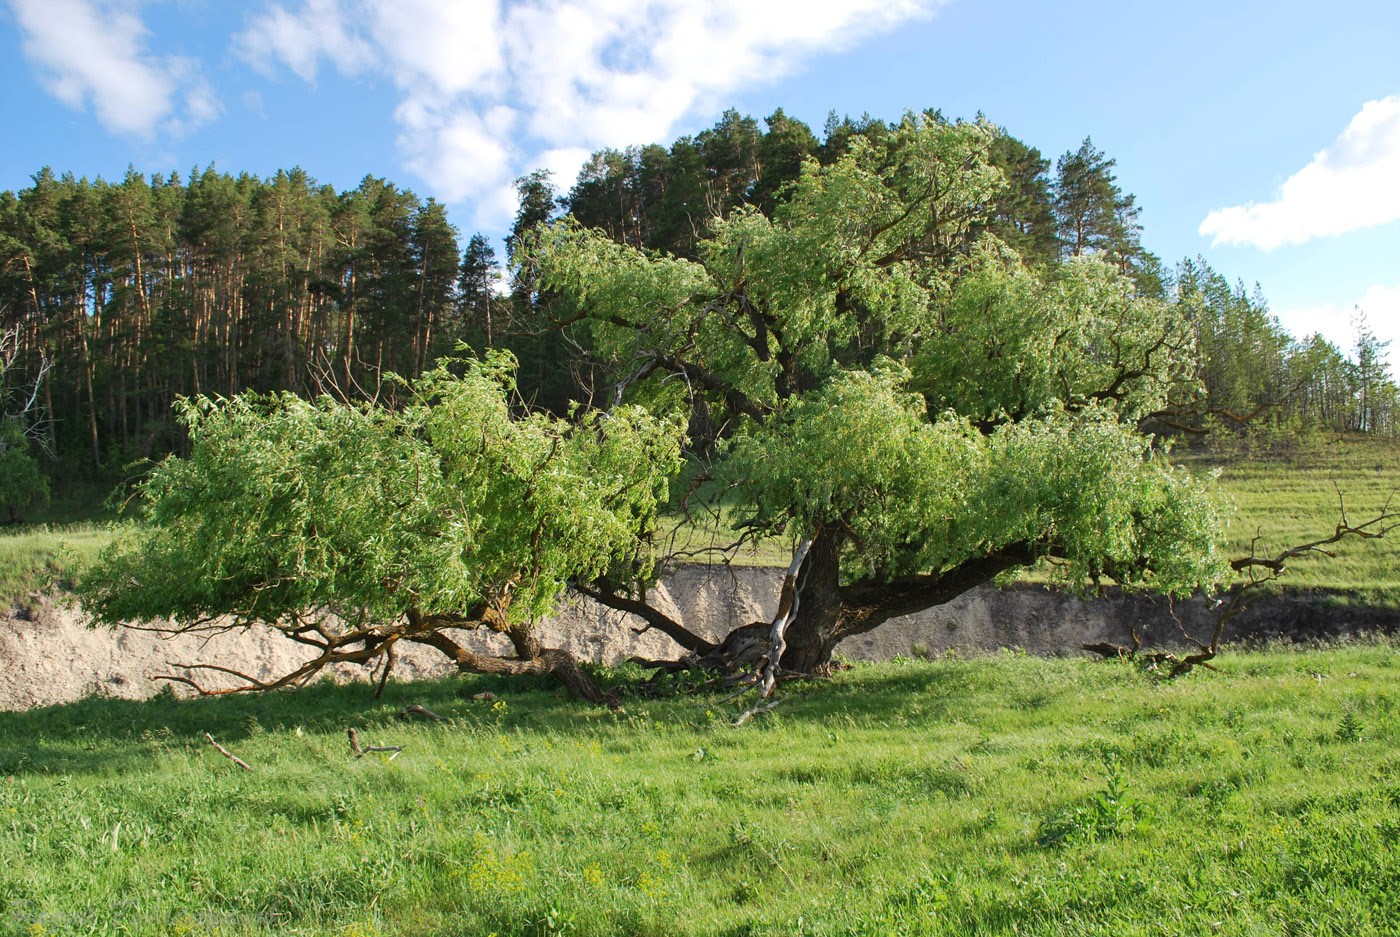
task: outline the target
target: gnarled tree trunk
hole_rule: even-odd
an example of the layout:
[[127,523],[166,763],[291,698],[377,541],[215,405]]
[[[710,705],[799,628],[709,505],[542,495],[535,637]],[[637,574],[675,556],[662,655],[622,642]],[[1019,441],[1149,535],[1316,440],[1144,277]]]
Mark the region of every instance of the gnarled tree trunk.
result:
[[840,558],[842,539],[839,533],[823,528],[815,534],[797,583],[801,596],[796,616],[786,629],[787,647],[781,658],[781,667],[788,672],[807,673],[819,672],[830,664],[832,652],[843,635],[840,628],[841,619]]

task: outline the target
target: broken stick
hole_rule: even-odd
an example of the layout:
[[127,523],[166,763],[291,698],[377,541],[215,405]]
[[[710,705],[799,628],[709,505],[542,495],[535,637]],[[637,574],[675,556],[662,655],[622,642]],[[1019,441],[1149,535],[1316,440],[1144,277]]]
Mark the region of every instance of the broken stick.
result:
[[352,727],[347,730],[350,745],[352,752],[357,758],[371,752],[392,752],[395,756],[403,750],[403,746],[361,746],[356,730]]
[[213,739],[211,733],[205,732],[205,737],[216,750],[242,768],[249,771],[255,770],[249,764],[233,754]]
[[419,716],[437,722],[448,721],[448,718],[440,715],[420,705],[415,705],[417,704],[406,707],[398,712],[398,717],[406,719],[410,716]]

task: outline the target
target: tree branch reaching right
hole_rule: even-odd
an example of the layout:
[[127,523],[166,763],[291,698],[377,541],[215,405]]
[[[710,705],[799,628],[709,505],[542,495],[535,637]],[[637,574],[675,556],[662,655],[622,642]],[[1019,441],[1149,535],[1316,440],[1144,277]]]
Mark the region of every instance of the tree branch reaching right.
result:
[[1140,640],[1135,630],[1131,648],[1108,643],[1084,644],[1082,648],[1105,657],[1146,660],[1151,667],[1167,667],[1167,677],[1174,678],[1185,674],[1198,666],[1208,666],[1218,653],[1227,625],[1242,612],[1261,587],[1279,579],[1287,572],[1289,562],[1302,556],[1317,555],[1335,559],[1336,552],[1327,548],[1351,538],[1366,540],[1384,538],[1400,521],[1400,510],[1394,504],[1398,489],[1393,490],[1378,513],[1362,523],[1351,523],[1343,493],[1337,488],[1339,519],[1331,535],[1287,548],[1271,556],[1261,556],[1258,551],[1262,536],[1257,533],[1252,541],[1249,555],[1230,561],[1230,567],[1243,578],[1218,599],[1216,617],[1208,643],[1197,639],[1177,620],[1184,638],[1196,646],[1197,651],[1182,657],[1159,651],[1141,655]]

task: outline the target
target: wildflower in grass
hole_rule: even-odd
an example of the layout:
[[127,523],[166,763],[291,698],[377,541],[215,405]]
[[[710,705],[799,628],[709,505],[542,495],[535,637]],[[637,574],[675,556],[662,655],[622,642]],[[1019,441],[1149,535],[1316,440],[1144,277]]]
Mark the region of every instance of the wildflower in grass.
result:
[[583,868],[582,873],[583,880],[589,885],[595,887],[602,887],[605,882],[605,876],[600,866],[595,863],[590,863]]
[[467,873],[468,883],[474,890],[499,894],[518,894],[524,891],[533,868],[529,854],[524,852],[499,854],[485,834],[478,833],[474,838],[475,855]]
[[663,892],[662,886],[660,881],[648,872],[644,871],[638,874],[636,881],[636,886],[643,894],[653,898],[660,896]]

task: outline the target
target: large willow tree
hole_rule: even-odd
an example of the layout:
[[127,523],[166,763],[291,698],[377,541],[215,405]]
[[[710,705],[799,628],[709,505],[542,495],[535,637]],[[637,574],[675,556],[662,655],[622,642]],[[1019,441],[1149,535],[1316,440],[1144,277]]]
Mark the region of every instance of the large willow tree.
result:
[[[180,408],[192,442],[189,458],[167,457],[141,486],[147,520],[110,546],[80,584],[85,608],[102,624],[156,620],[171,631],[238,628],[258,622],[309,648],[306,665],[271,679],[256,679],[209,662],[193,669],[241,677],[231,690],[266,689],[303,682],[333,663],[374,664],[387,677],[396,648],[405,641],[435,647],[463,670],[509,674],[554,674],[578,695],[597,701],[605,699],[566,651],[542,647],[533,627],[538,616],[551,610],[569,580],[604,577],[617,568],[647,572],[652,561],[643,541],[678,463],[681,437],[678,426],[634,406],[592,413],[572,423],[514,407],[513,360],[499,355],[458,369],[438,368],[414,383],[412,403],[399,410],[322,398],[311,403],[288,393],[185,401]],[[478,652],[459,641],[459,630],[488,629],[508,637],[514,653],[501,658]],[[198,676],[175,678],[205,689]]]
[[[748,529],[789,538],[801,562],[781,605],[792,607],[783,667],[806,672],[826,665],[837,642],[897,616],[942,603],[1002,573],[1048,558],[1068,582],[1113,582],[1125,588],[1182,594],[1220,579],[1219,519],[1207,486],[1171,465],[1139,426],[1197,371],[1190,328],[1170,305],[1137,294],[1133,282],[1091,252],[1055,267],[1031,269],[988,232],[988,216],[1006,184],[989,156],[996,128],[917,114],[877,142],[855,138],[845,156],[828,167],[809,161],[788,196],[770,215],[744,208],[713,222],[694,262],[625,246],[568,220],[541,228],[518,247],[514,261],[530,268],[580,342],[616,375],[616,400],[704,415],[692,425],[716,428],[705,444]],[[694,653],[712,651],[701,623],[676,621],[648,604],[638,583],[603,578],[582,588],[604,601],[637,613]]]

